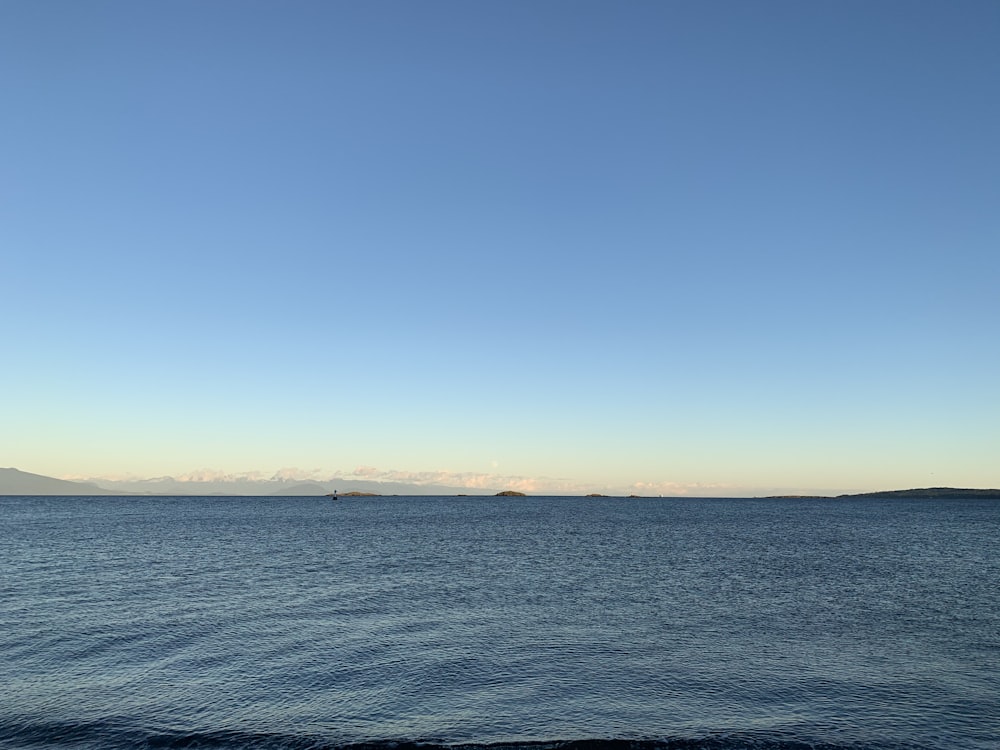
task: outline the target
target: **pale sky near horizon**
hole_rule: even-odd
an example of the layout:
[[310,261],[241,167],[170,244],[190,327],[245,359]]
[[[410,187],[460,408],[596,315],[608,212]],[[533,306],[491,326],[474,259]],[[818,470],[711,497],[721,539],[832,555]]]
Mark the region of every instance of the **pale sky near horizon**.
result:
[[203,468],[233,473],[300,468],[302,476],[455,477],[535,490],[566,489],[751,494],[760,491],[855,491],[933,486],[1000,487],[1000,2],[902,2],[380,2],[9,1],[0,4],[0,337],[0,465],[53,476],[177,475]]

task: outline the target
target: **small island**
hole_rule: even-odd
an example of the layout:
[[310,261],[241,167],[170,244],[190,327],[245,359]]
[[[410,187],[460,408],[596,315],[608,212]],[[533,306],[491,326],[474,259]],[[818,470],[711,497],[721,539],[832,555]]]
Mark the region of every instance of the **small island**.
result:
[[526,493],[510,490],[507,490],[496,493],[495,497],[526,497]]

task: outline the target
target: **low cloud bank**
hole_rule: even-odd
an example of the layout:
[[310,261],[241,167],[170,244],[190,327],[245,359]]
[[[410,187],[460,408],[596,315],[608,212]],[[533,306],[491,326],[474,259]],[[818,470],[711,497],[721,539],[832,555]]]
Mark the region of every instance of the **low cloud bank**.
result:
[[81,476],[64,478],[97,483],[110,489],[133,492],[197,494],[202,493],[263,494],[302,483],[309,483],[338,488],[364,485],[369,490],[382,485],[391,487],[392,494],[403,494],[408,486],[416,494],[432,494],[444,490],[488,494],[501,490],[513,490],[536,495],[576,495],[594,493],[613,495],[716,497],[768,493],[755,492],[728,484],[668,482],[637,482],[626,485],[605,485],[551,477],[535,477],[485,472],[459,472],[447,470],[419,471],[380,468],[368,465],[360,465],[351,470],[332,471],[315,468],[283,467],[275,471],[254,470],[234,472],[216,469],[202,468],[174,476],[144,477],[128,475]]

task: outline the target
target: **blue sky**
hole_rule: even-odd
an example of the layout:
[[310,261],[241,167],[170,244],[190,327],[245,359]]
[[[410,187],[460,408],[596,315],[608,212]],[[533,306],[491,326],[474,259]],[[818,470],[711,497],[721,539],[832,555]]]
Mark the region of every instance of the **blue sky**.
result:
[[706,494],[883,489],[918,486],[1000,486],[1000,44],[1000,5],[994,2],[87,2],[30,1],[0,4],[0,279],[0,464],[54,476],[183,475],[194,470],[410,478],[547,491],[600,490]]

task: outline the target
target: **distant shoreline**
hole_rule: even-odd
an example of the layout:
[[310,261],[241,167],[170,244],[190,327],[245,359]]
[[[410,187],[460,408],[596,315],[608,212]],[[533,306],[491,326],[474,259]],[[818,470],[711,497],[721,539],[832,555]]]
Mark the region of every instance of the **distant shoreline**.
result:
[[973,489],[940,487],[935,488],[909,489],[835,495],[837,496],[817,495],[785,495],[767,496],[759,499],[826,499],[830,500],[851,499],[903,499],[907,498],[918,499],[966,499],[970,498],[991,499],[1000,499],[1000,489]]
[[1000,500],[1000,489],[941,488],[910,489],[835,495],[776,495],[735,497],[723,496],[661,495],[611,495],[590,493],[585,495],[531,495],[510,491],[487,494],[453,493],[431,494],[385,493],[353,491],[318,494],[269,494],[207,493],[140,493],[101,491],[98,487],[86,492],[61,491],[55,492],[21,491],[0,490],[0,497],[107,497],[134,498],[184,498],[203,497],[234,498],[270,498],[286,500],[319,497],[348,499],[406,497],[415,499],[441,497],[472,498],[503,498],[526,499],[551,497],[589,499],[625,500],[629,499],[706,500],[824,500],[828,501],[853,500],[913,499],[918,500],[977,499]]
[[194,489],[175,481],[159,486],[108,488],[95,483],[63,480],[9,468],[0,468],[0,497],[12,496],[195,497],[318,497],[335,495],[339,497],[564,497],[614,498],[759,499],[864,499],[915,498],[938,499],[971,498],[1000,499],[1000,489],[972,489],[948,487],[896,490],[834,495],[813,495],[809,494],[753,496],[640,495],[633,493],[622,495],[590,492],[585,494],[535,493],[530,495],[512,489],[492,490],[484,488],[469,492],[469,488],[357,481],[301,482],[293,481],[264,483],[272,485],[262,487],[249,485],[228,487],[215,483]]

